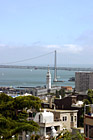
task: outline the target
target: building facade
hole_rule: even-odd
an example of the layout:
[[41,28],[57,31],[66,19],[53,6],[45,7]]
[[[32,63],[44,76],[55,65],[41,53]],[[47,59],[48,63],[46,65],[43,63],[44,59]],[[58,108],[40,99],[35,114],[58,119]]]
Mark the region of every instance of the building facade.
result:
[[[85,140],[93,140],[93,104],[88,107],[90,107],[90,111],[89,112],[85,112],[84,117],[84,128]],[[85,107],[86,107],[86,106],[85,105]]]
[[46,76],[46,86],[47,90],[50,90],[51,88],[51,76],[50,71],[48,66],[48,70]]
[[89,89],[93,89],[93,72],[76,72],[75,75],[75,90],[78,92],[84,92],[88,90]]
[[42,112],[38,112],[35,117],[34,120],[34,121],[38,123],[40,127],[40,132],[38,133],[42,136],[46,137],[47,135],[51,136],[51,127],[54,127],[55,131],[56,129],[57,134],[59,133],[64,129],[68,129],[70,131],[73,127],[77,128],[77,112],[79,111],[75,110],[61,110],[47,109],[47,111]]

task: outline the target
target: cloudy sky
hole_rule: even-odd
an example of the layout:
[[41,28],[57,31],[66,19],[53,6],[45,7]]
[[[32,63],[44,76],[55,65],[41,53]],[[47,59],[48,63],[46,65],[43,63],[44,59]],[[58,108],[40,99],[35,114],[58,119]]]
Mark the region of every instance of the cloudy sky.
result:
[[75,65],[82,64],[80,65],[87,64],[93,64],[93,0],[14,0],[0,0],[0,64],[13,64],[12,62],[23,60],[36,57],[39,56],[52,52],[51,54],[44,56],[46,57],[41,57],[37,59],[33,59],[28,61],[26,61],[19,63],[14,63],[14,64],[23,65],[52,65],[54,64],[54,50],[57,50],[57,64],[63,66],[61,65],[65,65],[69,66],[73,64]]

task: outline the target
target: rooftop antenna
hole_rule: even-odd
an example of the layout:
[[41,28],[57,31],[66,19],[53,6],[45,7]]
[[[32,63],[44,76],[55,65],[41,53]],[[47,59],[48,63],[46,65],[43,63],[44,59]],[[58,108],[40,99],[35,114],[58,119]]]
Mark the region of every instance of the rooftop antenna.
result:
[[55,62],[54,67],[54,82],[57,82],[57,74],[56,61],[56,49],[55,51],[55,59],[54,64]]

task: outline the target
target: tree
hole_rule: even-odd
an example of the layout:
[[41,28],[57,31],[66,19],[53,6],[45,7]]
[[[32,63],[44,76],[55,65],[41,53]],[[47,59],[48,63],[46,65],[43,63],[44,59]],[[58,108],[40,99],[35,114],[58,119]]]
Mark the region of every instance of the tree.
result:
[[84,135],[80,134],[77,130],[77,133],[75,134],[73,134],[67,130],[63,130],[57,137],[56,140],[85,140]]
[[59,97],[60,94],[63,99],[65,96],[65,89],[61,89],[58,91],[56,91],[56,98],[60,98]]
[[[82,114],[81,114],[79,122],[80,122],[80,126],[84,126],[83,122],[84,118],[84,106],[89,104],[93,104],[93,90],[91,88],[90,90],[89,88],[88,93],[87,99],[84,99],[83,101],[84,103],[82,109]],[[86,112],[89,113],[90,111],[90,107],[87,107],[87,108]]]
[[0,137],[3,136],[3,139],[7,140],[11,139],[12,136],[15,135],[17,136],[18,133],[24,131],[30,131],[28,132],[38,131],[39,127],[38,124],[33,121],[27,121],[27,119],[28,115],[26,110],[29,109],[35,110],[38,111],[41,106],[41,102],[39,98],[38,97],[30,96],[21,96],[14,98],[10,97],[3,93],[1,93],[0,96]]
[[33,121],[31,121],[27,122],[29,121],[26,121],[22,120],[24,121],[19,121],[11,120],[10,118],[6,119],[5,117],[1,116],[0,117],[0,136],[3,136],[4,139],[8,139],[12,137],[11,136],[15,135],[18,136],[16,135],[23,131],[27,131],[25,132],[30,131],[28,132],[38,131],[39,126],[37,125],[38,124]]
[[93,104],[93,90],[91,89],[88,90],[88,95],[87,99],[84,100],[84,105],[87,104]]

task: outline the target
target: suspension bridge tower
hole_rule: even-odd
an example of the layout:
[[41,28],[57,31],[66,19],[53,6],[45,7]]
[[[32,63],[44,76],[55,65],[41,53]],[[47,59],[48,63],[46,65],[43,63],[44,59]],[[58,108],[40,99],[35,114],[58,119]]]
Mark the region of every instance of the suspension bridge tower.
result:
[[55,51],[55,56],[54,60],[55,58],[54,63],[54,80],[52,81],[57,82],[57,73],[56,60],[57,58],[56,53],[56,49]]

